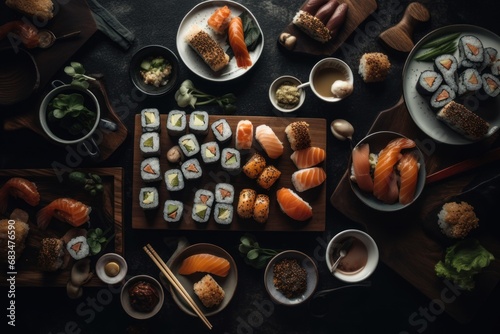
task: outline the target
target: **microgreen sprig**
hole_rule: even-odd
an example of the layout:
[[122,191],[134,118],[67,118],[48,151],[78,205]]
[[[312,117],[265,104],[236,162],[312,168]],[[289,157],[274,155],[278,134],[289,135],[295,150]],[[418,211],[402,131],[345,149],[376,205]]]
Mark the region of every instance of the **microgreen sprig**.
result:
[[249,234],[244,234],[240,239],[240,244],[238,248],[240,254],[244,256],[245,263],[246,263],[255,268],[260,269],[265,267],[270,259],[279,253],[279,251],[274,249],[266,248],[262,248],[256,240],[255,237]]
[[87,235],[87,240],[90,250],[90,254],[94,255],[98,254],[103,248],[104,250],[106,246],[109,242],[114,236],[114,234],[107,238],[106,235],[110,230],[111,229],[106,229],[108,230],[104,231],[100,228],[96,228],[94,229],[89,229]]
[[64,68],[64,72],[73,78],[71,85],[78,86],[83,87],[81,88],[87,89],[89,86],[88,80],[96,80],[96,79],[90,76],[85,75],[85,70],[82,64],[81,64],[77,62],[71,62],[69,67],[68,65]]
[[213,104],[218,104],[222,109],[226,113],[231,113],[236,111],[236,107],[234,104],[236,101],[236,96],[232,93],[225,94],[221,96],[217,96],[205,93],[196,88],[191,80],[185,80],[176,92],[174,96],[177,103],[179,107],[185,107],[190,106],[193,108],[204,105]]

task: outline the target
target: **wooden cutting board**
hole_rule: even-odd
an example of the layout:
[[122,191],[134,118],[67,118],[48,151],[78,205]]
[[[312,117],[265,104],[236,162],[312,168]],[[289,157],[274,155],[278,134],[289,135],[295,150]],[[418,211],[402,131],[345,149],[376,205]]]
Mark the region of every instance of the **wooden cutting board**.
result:
[[[441,300],[441,292],[450,288],[434,273],[434,265],[443,258],[445,249],[450,244],[430,234],[428,226],[423,223],[430,220],[428,214],[438,206],[442,205],[445,198],[456,195],[477,175],[482,173],[485,169],[480,169],[437,182],[426,185],[420,198],[410,206],[403,210],[389,213],[378,212],[364,205],[355,195],[350,186],[349,177],[350,172],[346,171],[330,199],[332,205],[350,219],[364,225],[379,247],[381,260],[432,300]],[[465,159],[484,154],[492,146],[498,146],[497,136],[489,141],[467,146],[453,146],[437,144],[420,131],[411,118],[402,98],[395,106],[380,113],[368,133],[386,130],[398,132],[416,141],[425,156],[426,168],[428,175]],[[446,304],[445,310],[459,322],[466,322],[471,320],[479,308],[500,280],[500,236],[482,232],[478,236],[480,243],[498,259],[491,264],[486,273],[477,276],[476,288],[473,292],[461,293],[452,303]],[[500,173],[496,166],[496,173]]]
[[[242,166],[254,151],[260,153],[267,159],[267,164],[276,166],[282,173],[277,182],[267,191],[259,187],[255,180],[249,178],[242,172],[237,175],[230,175],[222,170],[219,162],[211,166],[204,165],[198,152],[196,156],[203,168],[202,180],[193,184],[188,182],[180,194],[171,194],[166,188],[164,180],[155,184],[159,192],[160,200],[160,207],[150,212],[142,209],[138,201],[141,187],[147,186],[142,180],[140,174],[140,164],[143,159],[139,146],[139,140],[142,133],[140,115],[136,115],[134,139],[132,222],[132,227],[138,229],[209,230],[254,231],[325,231],[326,193],[326,182],[316,188],[300,193],[301,197],[309,203],[313,209],[313,217],[304,223],[290,220],[280,209],[275,196],[276,190],[282,187],[288,187],[294,190],[291,180],[291,176],[297,169],[289,157],[292,152],[284,131],[285,127],[293,121],[306,121],[309,125],[312,146],[320,147],[326,150],[326,119],[297,118],[245,116],[244,118],[237,116],[224,116],[210,115],[210,123],[221,118],[225,118],[231,127],[233,134],[232,141],[220,147],[234,147],[235,128],[238,122],[243,119],[248,119],[253,123],[254,129],[261,124],[266,124],[270,126],[284,145],[284,153],[280,158],[272,160],[267,157],[255,139],[251,151],[241,156]],[[235,188],[234,216],[233,221],[228,227],[218,226],[212,216],[207,223],[200,224],[195,222],[191,217],[191,212],[194,194],[197,189],[201,188],[214,191],[215,183],[226,182],[233,184]],[[267,223],[261,224],[251,220],[242,220],[237,217],[236,212],[239,193],[244,188],[253,188],[259,193],[269,194],[270,200],[270,211]],[[160,142],[161,154],[160,159],[162,175],[168,169],[180,167],[167,162],[166,153],[173,145],[177,145],[177,139],[166,134],[166,121],[167,115],[161,115],[161,125]],[[174,195],[184,203],[183,221],[178,224],[167,224],[163,217],[163,203]],[[198,137],[199,144],[215,140],[210,128],[207,137]]]
[[[333,54],[367,17],[377,9],[377,4],[375,0],[337,0],[341,3],[347,3],[349,7],[343,27],[335,38],[324,44],[314,40],[308,36],[299,29],[290,21],[283,31],[296,37],[297,41],[295,47],[290,52],[295,53],[322,56],[327,56]],[[308,2],[307,1],[299,8],[301,8]],[[281,45],[278,37],[278,44]],[[288,51],[285,47],[283,49]]]

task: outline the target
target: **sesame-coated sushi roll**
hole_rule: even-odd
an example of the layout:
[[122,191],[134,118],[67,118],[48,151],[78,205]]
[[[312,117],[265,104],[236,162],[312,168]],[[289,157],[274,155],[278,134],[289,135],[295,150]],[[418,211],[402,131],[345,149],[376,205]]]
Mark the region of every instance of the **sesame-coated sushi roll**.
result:
[[429,70],[424,70],[420,75],[416,85],[416,88],[419,93],[423,95],[430,95],[434,93],[439,87],[443,83],[443,76],[435,71]]
[[199,162],[197,158],[191,158],[193,159],[186,160],[181,166],[181,170],[183,174],[185,179],[190,180],[198,179],[202,177],[202,169]]
[[204,135],[208,134],[209,118],[209,116],[207,112],[203,111],[194,111],[190,114],[189,121],[189,129],[191,133],[198,135]]
[[225,171],[234,175],[238,174],[240,172],[241,162],[240,152],[237,150],[233,148],[225,148],[222,150],[221,157],[221,165],[222,167]]
[[218,183],[217,185],[216,183],[214,194],[215,192],[215,198],[216,202],[221,203],[232,204],[234,201],[234,186],[228,183]]
[[500,92],[500,80],[496,77],[490,73],[486,73],[482,75],[482,87],[484,91],[488,96],[492,97],[496,97]]
[[232,131],[230,126],[226,119],[220,119],[218,120],[213,122],[211,126],[212,131],[217,141],[222,144],[228,142],[232,137]]
[[458,82],[458,95],[462,95],[474,93],[482,88],[482,81],[480,73],[476,69],[472,68],[468,68],[460,74]]
[[193,220],[199,223],[205,223],[209,220],[211,211],[211,207],[205,204],[201,203],[195,203],[192,208],[192,214],[191,216]]
[[160,115],[158,109],[153,108],[149,108],[147,109],[143,109],[141,112],[141,124],[143,132],[148,132],[153,131],[158,132],[160,129]]
[[470,232],[478,227],[479,220],[474,211],[474,207],[465,201],[460,202],[448,202],[443,205],[438,215],[438,224],[443,234],[450,238],[459,239],[465,238]]
[[215,196],[214,193],[208,190],[204,189],[198,189],[195,193],[193,202],[196,203],[200,203],[208,205],[211,208],[215,200]]
[[173,222],[178,222],[181,220],[183,213],[184,208],[183,207],[183,203],[179,201],[175,200],[167,200],[164,205],[163,216],[165,221],[175,223]]
[[142,153],[143,157],[158,156],[160,153],[160,137],[158,132],[146,132],[140,135],[140,149]]
[[450,86],[444,84],[440,86],[432,96],[430,100],[431,107],[435,109],[439,109],[445,106],[446,104],[455,99],[456,95],[455,91],[449,87]]
[[171,169],[166,171],[164,176],[166,187],[168,191],[178,191],[184,189],[184,179],[183,174],[180,169]]
[[210,164],[219,161],[220,157],[220,149],[218,143],[215,141],[210,141],[212,142],[203,143],[201,146],[200,150],[202,159],[205,164]]
[[180,136],[186,134],[187,124],[186,114],[184,111],[176,110],[171,110],[168,114],[166,124],[167,131],[169,135],[174,136]]
[[232,204],[220,203],[216,203],[213,212],[215,222],[220,225],[226,226],[232,223],[234,214],[234,209]]
[[194,134],[188,134],[181,136],[178,141],[179,146],[181,149],[185,157],[191,157],[197,154],[200,150],[200,146],[197,139]]
[[256,196],[257,194],[255,190],[249,188],[245,188],[240,191],[237,209],[237,213],[240,218],[247,219],[252,218]]
[[434,64],[437,70],[442,74],[444,81],[454,92],[458,92],[458,86],[457,82],[458,76],[457,72],[458,68],[458,63],[456,58],[451,54],[444,54],[439,56],[435,58]]
[[257,153],[254,153],[248,160],[242,168],[243,172],[250,178],[255,179],[259,176],[266,166],[266,162],[265,158],[261,155]]
[[266,190],[271,188],[272,185],[278,180],[281,175],[281,171],[278,170],[275,166],[271,165],[270,165],[265,168],[264,169],[257,179],[257,184]]
[[388,57],[384,54],[379,52],[372,52],[363,54],[359,62],[358,72],[361,76],[364,82],[368,83],[384,81],[388,75],[391,67],[391,64]]
[[265,223],[267,220],[269,215],[270,199],[268,195],[264,194],[258,194],[256,197],[254,204],[253,211],[253,219],[258,222],[261,223]]
[[489,123],[476,114],[469,110],[461,104],[451,101],[437,113],[436,117],[445,123],[452,129],[461,134],[465,137],[471,140],[479,140],[485,137],[489,129]]
[[158,158],[156,157],[145,158],[141,163],[141,177],[143,181],[147,183],[149,182],[153,182],[160,181],[162,178],[160,167],[160,162]]
[[311,146],[311,140],[309,130],[309,124],[304,121],[296,121],[291,123],[285,128],[285,132],[288,140],[291,146],[292,150],[298,150],[306,148]]
[[139,204],[141,208],[146,210],[151,209],[155,209],[158,207],[159,203],[159,196],[157,188],[153,187],[144,187],[140,189],[139,198]]

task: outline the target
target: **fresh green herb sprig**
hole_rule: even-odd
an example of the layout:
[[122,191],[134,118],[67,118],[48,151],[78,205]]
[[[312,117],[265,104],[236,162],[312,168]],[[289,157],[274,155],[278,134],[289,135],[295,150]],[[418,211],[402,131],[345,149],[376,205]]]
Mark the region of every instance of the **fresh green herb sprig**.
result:
[[425,51],[418,55],[414,60],[421,61],[432,61],[440,55],[450,53],[454,53],[457,48],[457,44],[456,40],[460,35],[460,33],[456,33],[447,35],[437,38],[426,43],[419,48]]
[[76,185],[81,187],[91,195],[96,196],[103,192],[104,186],[103,186],[101,177],[97,174],[93,173],[86,173],[78,171],[73,171],[68,174],[68,180],[72,183]]
[[[71,134],[78,134],[85,130],[90,130],[95,122],[96,113],[85,107],[84,103],[85,99],[82,95],[77,93],[67,94],[62,94],[62,93],[53,98],[49,105],[50,109],[48,115],[48,119],[51,121],[59,121],[61,126],[67,129]],[[79,120],[76,123],[75,120]]]
[[256,241],[255,237],[249,234],[244,234],[240,239],[240,243],[238,249],[240,254],[244,256],[245,263],[255,268],[260,269],[265,267],[270,259],[279,253],[279,251],[274,249],[264,248],[260,247],[259,243]]
[[89,246],[90,252],[93,256],[94,255],[98,254],[102,250],[106,248],[106,246],[111,240],[114,236],[114,234],[109,237],[106,237],[106,234],[108,234],[110,230],[103,231],[101,228],[97,228],[93,229],[89,229],[87,233],[87,242]]
[[236,101],[236,97],[233,93],[229,93],[221,96],[216,96],[209,94],[203,92],[196,88],[191,80],[185,80],[176,92],[174,96],[177,103],[179,107],[185,107],[190,106],[193,108],[204,105],[213,104],[218,104],[222,109],[226,113],[232,113],[236,111],[236,107],[234,104]]
[[96,80],[96,79],[90,76],[85,75],[85,70],[82,64],[77,62],[71,62],[69,67],[68,65],[64,68],[64,72],[73,78],[71,85],[78,86],[79,86],[85,89],[88,89],[89,85],[89,80]]

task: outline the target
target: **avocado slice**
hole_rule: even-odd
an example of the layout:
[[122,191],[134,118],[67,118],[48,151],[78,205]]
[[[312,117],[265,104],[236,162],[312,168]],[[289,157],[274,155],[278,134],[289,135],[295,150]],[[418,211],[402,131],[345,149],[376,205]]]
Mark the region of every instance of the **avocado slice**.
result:
[[177,173],[172,173],[174,174],[169,174],[167,177],[168,181],[171,186],[175,187],[179,185],[179,178]]

